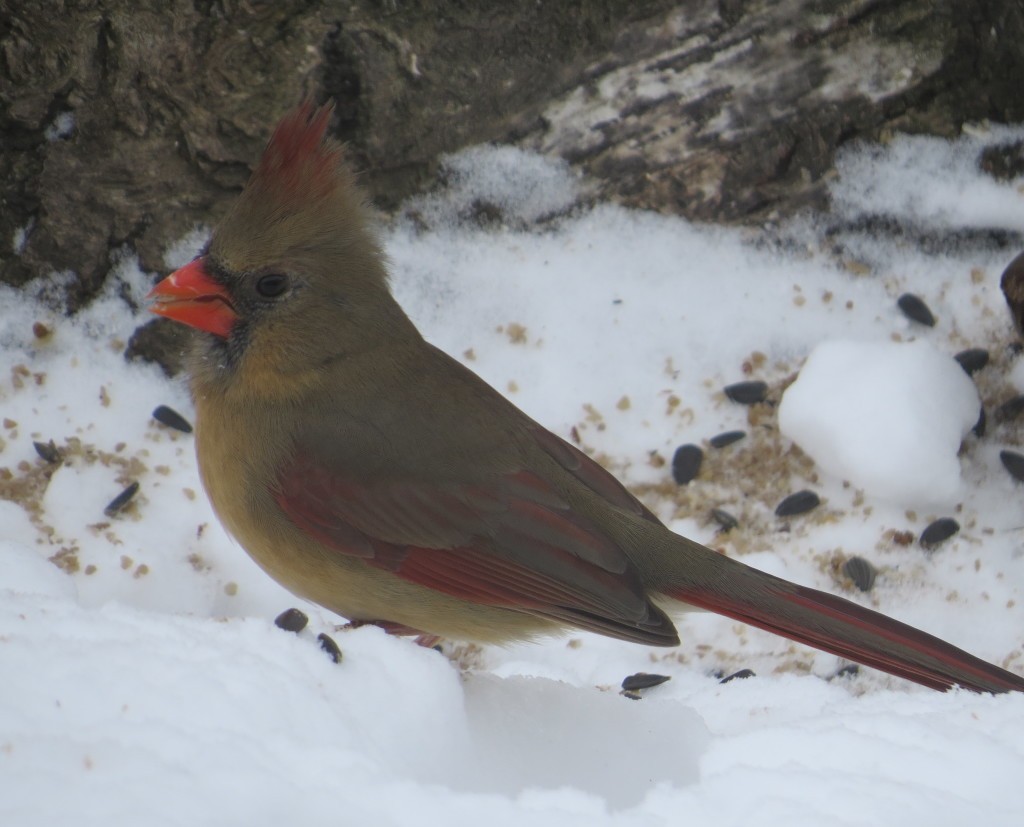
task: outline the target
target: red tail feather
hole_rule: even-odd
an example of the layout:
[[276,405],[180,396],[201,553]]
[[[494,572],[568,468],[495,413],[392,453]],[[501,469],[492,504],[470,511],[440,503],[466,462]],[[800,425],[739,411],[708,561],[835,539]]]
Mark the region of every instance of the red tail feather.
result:
[[938,690],[949,689],[958,686],[980,692],[1024,691],[1024,678],[995,666],[922,631],[834,595],[801,586],[758,572],[757,579],[766,578],[772,581],[750,591],[747,600],[703,589],[683,588],[665,591],[669,596],[694,606],[716,612],[771,632]]

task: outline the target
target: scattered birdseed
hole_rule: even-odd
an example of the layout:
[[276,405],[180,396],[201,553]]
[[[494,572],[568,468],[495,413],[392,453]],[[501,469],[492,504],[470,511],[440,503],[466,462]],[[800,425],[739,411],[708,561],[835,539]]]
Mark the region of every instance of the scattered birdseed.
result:
[[953,536],[960,530],[960,526],[958,522],[951,518],[939,518],[927,526],[920,535],[919,542],[921,545],[927,548],[936,546]]
[[814,491],[804,489],[788,496],[779,503],[774,512],[777,517],[785,517],[794,516],[808,512],[818,506],[821,502],[819,497]]
[[831,680],[848,677],[852,678],[859,675],[860,669],[859,665],[851,663],[852,664],[847,664],[839,668],[830,679]]
[[664,683],[670,680],[671,676],[640,672],[626,677],[621,684],[622,689],[628,691],[635,691],[650,688]]
[[336,642],[330,637],[324,633],[320,633],[317,637],[321,647],[328,655],[335,664],[342,662],[342,653]]
[[756,676],[756,673],[752,670],[748,668],[744,668],[733,673],[723,678],[719,682],[721,685],[737,679],[744,679]]
[[954,357],[968,375],[972,375],[983,368],[988,364],[990,356],[988,350],[980,348],[970,348],[957,353]]
[[127,487],[104,508],[104,514],[109,517],[113,517],[125,508],[131,501],[137,493],[139,489],[139,484],[136,480]]
[[738,520],[728,512],[719,508],[713,508],[711,511],[712,518],[720,525],[723,531],[728,532],[739,525]]
[[981,406],[979,410],[979,417],[972,430],[976,437],[981,438],[985,435],[987,427],[987,416],[984,406]]
[[877,575],[877,571],[871,563],[862,557],[858,556],[854,556],[846,560],[842,567],[844,574],[852,580],[857,588],[864,592],[870,591],[874,584]]
[[1006,450],[1000,451],[1000,459],[1005,469],[1018,481],[1024,482],[1024,455],[1014,451]]
[[736,442],[741,440],[746,437],[746,432],[741,430],[736,430],[721,433],[713,437],[709,440],[709,444],[713,447],[717,449],[723,448]]
[[297,633],[304,629],[308,623],[308,616],[303,612],[296,608],[290,608],[277,616],[274,621],[275,625],[279,628],[286,631]]
[[923,325],[930,327],[934,327],[936,320],[934,316],[926,304],[919,296],[909,293],[905,293],[899,297],[897,303],[902,312],[910,319]]
[[1024,410],[1024,395],[1017,395],[1003,403],[996,409],[996,417],[999,421],[1004,422],[1011,421],[1019,417]]
[[672,462],[672,471],[673,479],[680,485],[686,485],[695,478],[699,473],[703,459],[703,451],[699,446],[692,444],[685,444],[676,449]]
[[732,384],[725,387],[723,390],[726,396],[733,401],[742,404],[752,405],[763,401],[767,395],[768,386],[765,382],[757,380],[752,380]]
[[192,425],[181,415],[170,407],[163,405],[159,405],[152,413],[152,417],[162,424],[169,427],[185,433],[192,433],[193,429]]
[[62,458],[61,453],[52,439],[45,443],[34,441],[33,445],[38,455],[44,460],[49,463],[54,464],[61,462]]

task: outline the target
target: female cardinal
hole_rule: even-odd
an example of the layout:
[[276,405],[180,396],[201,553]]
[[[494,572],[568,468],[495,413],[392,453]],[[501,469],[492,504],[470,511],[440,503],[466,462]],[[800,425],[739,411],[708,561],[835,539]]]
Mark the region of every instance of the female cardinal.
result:
[[1024,690],[1023,679],[904,624],[840,598],[759,572],[670,531],[611,475],[574,447],[537,424],[466,368],[425,341],[389,293],[387,273],[360,194],[342,158],[342,146],[325,135],[332,109],[305,104],[288,114],[277,127],[251,180],[213,234],[206,252],[153,288],[153,312],[199,328],[189,369],[197,416],[197,454],[205,488],[220,519],[262,568],[291,591],[355,621],[376,623],[398,633],[418,632],[484,642],[501,642],[576,627],[642,644],[674,646],[680,641],[665,609],[699,606],[940,690],[957,685],[978,691]]

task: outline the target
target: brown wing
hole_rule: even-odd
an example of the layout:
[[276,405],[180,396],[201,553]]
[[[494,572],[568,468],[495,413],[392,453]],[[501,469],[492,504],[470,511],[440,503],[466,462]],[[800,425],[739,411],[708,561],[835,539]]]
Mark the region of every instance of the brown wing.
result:
[[[278,477],[277,502],[295,524],[332,550],[356,557],[407,580],[468,601],[524,611],[624,639],[658,645],[675,645],[679,642],[671,621],[648,599],[629,560],[613,540],[594,523],[573,510],[543,477],[527,469],[471,483],[439,485],[408,479],[378,480],[368,484],[347,478],[342,470],[330,468],[310,452],[300,452]],[[576,474],[594,478],[597,492],[611,496],[616,504],[653,518],[609,473],[541,428],[540,444],[550,454],[563,449],[564,457],[554,457]]]

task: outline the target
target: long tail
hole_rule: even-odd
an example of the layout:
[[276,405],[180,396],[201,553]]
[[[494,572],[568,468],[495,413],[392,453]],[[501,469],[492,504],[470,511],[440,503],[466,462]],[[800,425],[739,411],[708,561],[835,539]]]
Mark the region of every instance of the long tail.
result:
[[715,612],[831,653],[938,690],[946,690],[958,686],[978,692],[1024,691],[1024,678],[989,663],[927,633],[839,597],[799,585],[759,571],[700,547],[700,551],[714,555],[715,562],[708,561],[704,553],[700,554],[704,576],[696,583],[659,589],[668,596],[694,606]]

